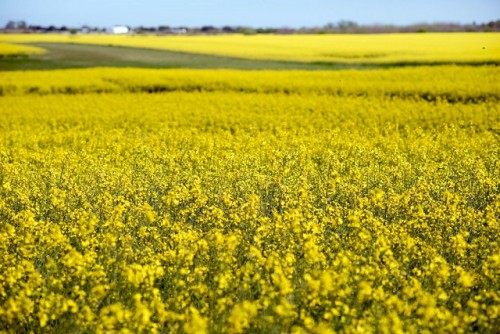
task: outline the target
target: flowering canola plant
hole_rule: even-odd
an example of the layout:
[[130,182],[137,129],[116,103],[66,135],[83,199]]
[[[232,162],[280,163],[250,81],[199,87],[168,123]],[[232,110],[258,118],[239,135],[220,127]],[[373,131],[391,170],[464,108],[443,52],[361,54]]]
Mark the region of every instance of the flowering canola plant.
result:
[[500,204],[499,181],[500,77],[497,67],[469,67],[449,66],[378,71],[314,72],[273,72],[107,69],[0,73],[0,333],[48,332],[147,333],[317,333],[496,332],[500,318]]

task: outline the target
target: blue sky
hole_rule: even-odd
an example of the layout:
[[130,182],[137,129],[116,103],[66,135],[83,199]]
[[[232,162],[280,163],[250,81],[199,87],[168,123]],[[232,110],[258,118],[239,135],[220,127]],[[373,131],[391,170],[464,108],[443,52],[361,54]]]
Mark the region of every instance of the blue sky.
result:
[[4,26],[8,20],[24,20],[29,24],[79,26],[85,24],[102,27],[123,24],[132,26],[145,25],[195,26],[210,25],[218,26],[229,25],[241,25],[257,27],[282,27],[321,26],[327,23],[343,20],[350,20],[365,24],[395,24],[400,25],[427,22],[452,22],[461,23],[484,22],[500,19],[500,0],[333,0],[212,0],[80,0],[0,0],[0,25]]

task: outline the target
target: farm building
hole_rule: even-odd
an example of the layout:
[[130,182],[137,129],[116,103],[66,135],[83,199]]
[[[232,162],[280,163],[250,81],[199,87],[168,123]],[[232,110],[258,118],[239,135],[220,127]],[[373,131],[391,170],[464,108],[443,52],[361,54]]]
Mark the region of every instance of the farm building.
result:
[[114,34],[128,34],[130,32],[130,28],[126,26],[121,26],[117,25],[112,28],[111,31]]

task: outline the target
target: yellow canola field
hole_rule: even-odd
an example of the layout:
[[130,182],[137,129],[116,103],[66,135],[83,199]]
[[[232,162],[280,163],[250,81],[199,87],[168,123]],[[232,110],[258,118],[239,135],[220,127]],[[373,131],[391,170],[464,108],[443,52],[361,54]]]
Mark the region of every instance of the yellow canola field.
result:
[[400,97],[431,100],[444,99],[451,101],[460,101],[500,99],[500,69],[496,66],[465,67],[450,65],[449,66],[411,67],[383,70],[315,71],[250,71],[228,70],[187,70],[101,68],[43,71],[8,71],[0,72],[0,95],[47,94],[61,93],[76,94],[107,92],[146,92],[153,93],[178,91],[193,92],[210,92],[219,91],[224,92],[259,93],[270,94],[279,93],[304,95],[309,94],[355,96],[371,96]]
[[0,42],[0,57],[9,56],[29,55],[34,54],[42,54],[46,52],[47,51],[42,48],[25,45],[13,44]]
[[[0,331],[11,333],[43,332],[150,333],[416,333],[494,333],[500,320],[500,196],[498,72],[497,68],[434,67],[428,68],[357,72],[271,72],[104,69],[43,72],[0,73],[3,94],[0,98]],[[340,79],[349,93],[337,93]],[[414,79],[412,89],[403,82]],[[275,78],[260,90],[265,80]]]
[[266,59],[307,62],[373,63],[416,63],[461,62],[481,63],[490,62],[498,63],[500,59],[500,33],[440,33],[418,34],[409,34],[338,35],[236,35],[192,36],[94,35],[44,35],[36,34],[22,35],[8,34],[0,35],[0,42],[26,43],[31,42],[54,42],[75,43],[109,45],[158,49],[255,59]]

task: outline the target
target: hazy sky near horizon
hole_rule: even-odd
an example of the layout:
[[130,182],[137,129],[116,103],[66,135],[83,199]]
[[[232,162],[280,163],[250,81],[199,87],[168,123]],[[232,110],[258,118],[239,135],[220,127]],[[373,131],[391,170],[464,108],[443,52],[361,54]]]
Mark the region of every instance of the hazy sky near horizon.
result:
[[75,26],[87,25],[105,27],[120,24],[135,26],[141,25],[150,26],[164,25],[175,26],[195,26],[212,25],[220,27],[226,25],[236,26],[240,25],[256,27],[286,27],[319,26],[342,20],[350,20],[363,24],[392,24],[401,25],[428,22],[479,23],[500,19],[500,0],[348,0],[255,0],[251,1],[235,0],[172,0],[168,1],[156,0],[0,0],[0,26],[4,26],[10,20],[23,20],[30,24],[40,25]]

